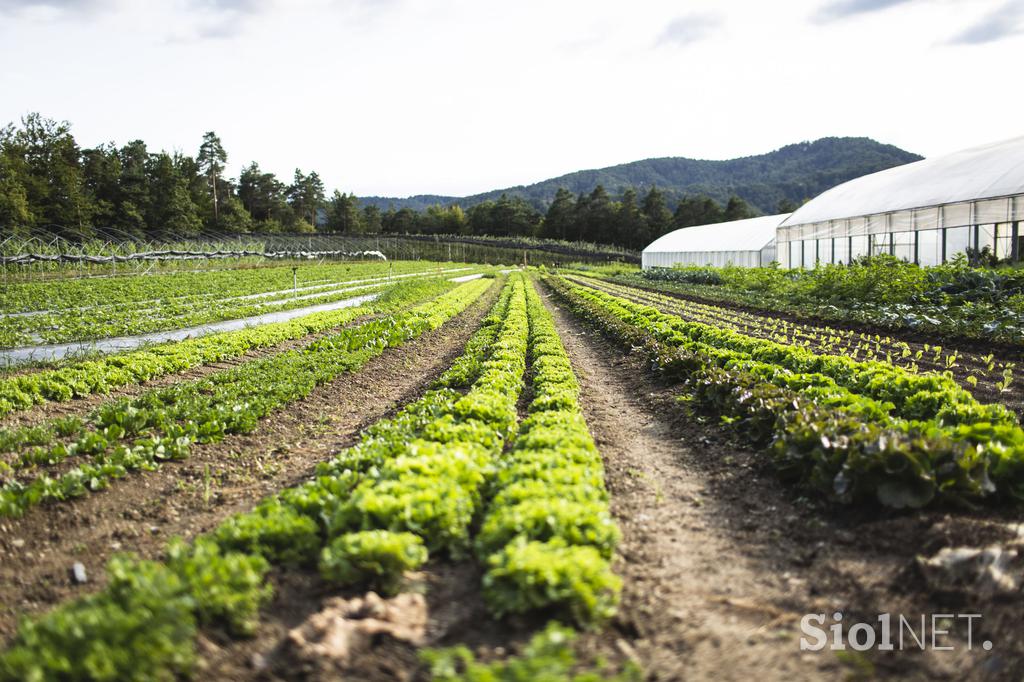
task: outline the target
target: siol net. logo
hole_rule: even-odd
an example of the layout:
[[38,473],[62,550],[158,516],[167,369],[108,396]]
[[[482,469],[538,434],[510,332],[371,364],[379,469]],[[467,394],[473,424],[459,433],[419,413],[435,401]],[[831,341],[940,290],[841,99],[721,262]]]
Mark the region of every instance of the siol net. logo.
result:
[[993,644],[990,640],[976,641],[976,634],[982,614],[956,614],[948,613],[922,614],[909,618],[901,614],[880,613],[874,622],[855,622],[848,624],[843,622],[844,616],[840,611],[831,615],[832,622],[826,626],[827,617],[825,613],[805,614],[800,622],[801,633],[800,650],[819,651],[824,649],[866,651],[872,649],[883,651],[902,651],[907,649],[949,651],[960,649],[973,650],[979,646],[985,651],[992,650]]

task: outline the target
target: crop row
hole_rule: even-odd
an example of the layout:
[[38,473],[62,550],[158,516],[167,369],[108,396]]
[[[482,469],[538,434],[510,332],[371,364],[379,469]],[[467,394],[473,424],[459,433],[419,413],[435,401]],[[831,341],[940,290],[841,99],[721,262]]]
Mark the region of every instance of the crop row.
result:
[[754,360],[776,365],[797,373],[818,373],[834,380],[837,385],[880,402],[890,402],[893,415],[909,419],[937,419],[949,425],[982,419],[998,424],[1010,425],[1018,423],[1016,416],[1002,405],[983,405],[947,375],[932,373],[916,373],[879,361],[859,361],[844,355],[818,354],[803,346],[780,343],[744,334],[717,325],[687,320],[674,315],[665,315],[652,306],[632,303],[618,296],[595,292],[603,300],[623,307],[648,321],[662,324],[679,335],[674,341],[704,344],[712,348],[735,352]]
[[252,350],[269,347],[341,326],[363,315],[388,312],[394,308],[394,301],[402,299],[411,286],[415,286],[427,296],[432,290],[438,294],[452,285],[440,280],[428,280],[422,284],[401,283],[373,303],[337,310],[314,313],[297,319],[211,335],[93,360],[79,361],[60,368],[20,374],[0,379],[0,416],[38,404],[51,401],[61,402],[98,393],[106,393],[113,388],[135,384],[196,367],[239,357]]
[[800,345],[819,353],[848,356],[854,359],[883,361],[916,372],[922,369],[942,372],[955,369],[968,386],[986,388],[996,394],[1006,393],[1014,383],[1014,363],[997,361],[993,354],[984,355],[938,345],[924,344],[915,350],[907,342],[887,336],[838,329],[825,325],[813,325],[682,299],[608,281],[574,276],[570,280],[640,303],[653,306],[662,311],[693,321],[727,327],[736,331],[786,344]]
[[876,256],[866,261],[847,266],[829,265],[810,270],[729,267],[719,268],[689,267],[668,270],[659,268],[630,273],[617,273],[612,277],[622,284],[648,286],[697,296],[703,299],[749,306],[770,312],[783,312],[811,320],[831,320],[844,323],[853,322],[892,329],[985,340],[1018,345],[1024,333],[1021,317],[1024,301],[1020,286],[1021,278],[1011,270],[999,271],[968,267],[965,260],[938,267],[920,268],[889,256]]
[[[368,280],[349,277],[351,286],[342,278],[329,289],[296,295],[286,291],[270,297],[185,298],[156,304],[145,303],[77,309],[68,309],[25,316],[9,316],[0,318],[0,347],[77,341],[140,334],[196,326],[228,319],[237,319],[328,303],[385,289],[394,283],[385,275]],[[435,275],[424,268],[419,272],[395,277]]]
[[374,284],[334,290],[302,299],[289,298],[278,301],[250,300],[192,302],[157,308],[77,311],[71,310],[31,316],[0,319],[0,347],[29,347],[42,344],[53,344],[129,336],[194,327],[229,319],[240,319],[298,308],[325,304],[361,295],[372,294],[389,286],[386,281]]
[[497,616],[555,607],[569,612],[578,623],[602,622],[615,612],[621,580],[612,573],[609,563],[620,534],[609,512],[602,462],[579,407],[579,387],[551,317],[532,286],[527,293],[533,393],[528,416],[521,424],[511,449],[500,459],[491,486],[491,498],[476,541],[477,553],[487,570],[484,576],[484,596]]
[[[154,468],[159,461],[187,458],[192,444],[214,442],[229,434],[250,432],[263,416],[301,398],[342,373],[358,369],[374,357],[444,323],[476,300],[494,282],[485,279],[468,282],[427,303],[330,334],[300,349],[281,352],[199,379],[149,391],[133,399],[121,399],[102,405],[87,423],[70,424],[62,435],[71,442],[36,447],[27,454],[39,463],[57,464],[72,456],[87,456],[91,459],[53,479],[44,473],[27,483],[14,479],[0,489],[0,516],[19,516],[28,508],[43,501],[58,501],[103,488],[111,478],[123,477],[130,470]],[[423,293],[415,286],[393,300],[396,307],[414,302]]]
[[[23,621],[11,648],[0,657],[0,679],[80,678],[170,681],[195,670],[194,639],[198,625],[220,628],[236,636],[252,635],[270,592],[265,576],[271,566],[317,568],[326,582],[341,586],[365,586],[391,593],[401,588],[403,572],[421,566],[432,554],[462,557],[474,550],[486,560],[485,594],[496,614],[559,607],[584,623],[610,615],[619,585],[606,563],[617,534],[608,517],[599,458],[579,413],[576,383],[552,325],[527,279],[515,274],[459,361],[419,400],[367,430],[359,443],[319,467],[315,479],[266,499],[251,512],[234,516],[190,545],[173,541],[164,564],[120,556],[109,562],[110,585],[99,594],[72,602],[33,620]],[[500,455],[516,431],[516,403],[522,388],[527,352],[534,362],[534,399],[510,454]],[[533,512],[536,499],[556,510],[549,520]],[[475,543],[470,535],[484,515]]]
[[423,271],[438,264],[423,262],[397,261],[392,263],[372,263],[317,264],[301,265],[294,274],[292,267],[237,268],[204,272],[181,272],[145,275],[129,275],[94,278],[72,278],[8,284],[0,293],[0,313],[6,314],[39,311],[75,310],[87,307],[132,307],[179,300],[200,301],[291,289],[297,279],[300,286],[336,282],[401,273]]
[[981,498],[993,495],[1024,497],[1024,434],[1012,413],[998,405],[982,405],[946,376],[913,374],[883,363],[859,362],[844,357],[823,355],[663,314],[652,308],[551,277],[547,282],[579,313],[633,346],[644,348],[661,369],[687,379],[696,403],[743,425],[743,431],[757,442],[772,443],[775,462],[784,473],[843,502],[873,497],[890,506],[922,506],[937,498]]
[[[0,415],[48,401],[65,401],[95,393],[105,393],[118,386],[140,383],[167,374],[182,372],[193,367],[240,357],[250,350],[269,347],[285,341],[340,327],[363,315],[392,313],[417,302],[438,296],[454,287],[450,282],[439,279],[423,279],[399,283],[373,301],[361,306],[313,314],[293,320],[207,336],[94,360],[77,362],[59,369],[31,372],[0,379]],[[0,454],[29,446],[53,445],[58,439],[73,436],[81,426],[80,420],[73,418],[55,419],[36,426],[0,430]],[[47,452],[36,449],[24,456],[26,461],[48,461]]]

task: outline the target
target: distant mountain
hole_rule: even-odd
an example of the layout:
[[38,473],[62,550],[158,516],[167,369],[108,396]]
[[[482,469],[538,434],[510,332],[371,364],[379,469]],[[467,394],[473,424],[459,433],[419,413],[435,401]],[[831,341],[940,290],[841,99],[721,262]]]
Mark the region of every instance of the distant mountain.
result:
[[789,145],[765,154],[728,160],[701,160],[679,157],[647,159],[600,169],[579,171],[528,185],[496,190],[465,197],[419,195],[406,198],[361,197],[362,204],[373,204],[383,209],[408,207],[419,210],[435,204],[461,204],[464,208],[499,197],[503,193],[522,197],[541,210],[546,210],[557,189],[564,187],[575,193],[590,193],[599,183],[614,196],[628,187],[648,188],[655,185],[665,192],[672,206],[685,195],[709,195],[723,204],[732,195],[737,195],[764,213],[773,213],[781,200],[786,199],[799,204],[836,185],[859,176],[922,159],[919,155],[866,138],[831,137]]

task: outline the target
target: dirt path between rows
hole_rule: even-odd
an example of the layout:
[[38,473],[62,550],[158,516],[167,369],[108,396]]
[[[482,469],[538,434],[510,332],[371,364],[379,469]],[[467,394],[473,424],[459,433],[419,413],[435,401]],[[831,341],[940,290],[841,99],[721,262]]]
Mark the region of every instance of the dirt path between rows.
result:
[[[416,397],[458,356],[497,296],[498,287],[492,286],[475,304],[437,330],[382,354],[355,373],[345,374],[314,390],[310,396],[262,420],[254,433],[231,436],[218,443],[194,447],[190,458],[182,462],[164,464],[159,471],[133,474],[112,483],[109,489],[74,501],[35,508],[22,519],[0,521],[0,639],[6,640],[13,634],[17,615],[37,612],[63,600],[98,588],[106,560],[116,551],[133,551],[147,557],[160,555],[168,539],[176,535],[188,538],[211,529],[227,516],[251,508],[260,498],[308,478],[317,463],[355,442],[360,431]],[[77,586],[69,575],[75,561],[84,564],[90,582]]]
[[968,652],[899,652],[889,655],[801,651],[799,622],[805,613],[823,613],[844,612],[847,622],[871,619],[884,612],[913,614],[969,611],[962,600],[953,605],[912,583],[915,555],[949,545],[1007,540],[1006,519],[951,516],[940,511],[903,514],[858,513],[805,499],[779,482],[766,460],[708,417],[687,415],[676,399],[682,389],[664,384],[648,371],[639,357],[627,353],[575,319],[542,289],[581,386],[581,404],[604,461],[613,510],[623,535],[615,566],[624,583],[620,613],[604,632],[588,636],[585,646],[591,656],[637,660],[653,680],[788,680],[851,679],[1009,679],[1020,670],[1021,652],[1012,616],[1020,607],[994,600],[969,605],[982,610],[1003,655]]

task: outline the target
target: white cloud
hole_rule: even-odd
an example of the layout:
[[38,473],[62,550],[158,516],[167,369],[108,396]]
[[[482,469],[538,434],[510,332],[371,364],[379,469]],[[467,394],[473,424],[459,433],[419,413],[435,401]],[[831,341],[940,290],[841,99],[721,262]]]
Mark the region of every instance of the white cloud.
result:
[[672,20],[664,29],[658,39],[658,44],[664,45],[687,46],[705,39],[711,36],[715,30],[721,28],[724,22],[721,15],[709,13],[698,13],[678,17]]
[[857,15],[875,12],[910,2],[914,0],[831,0],[817,9],[812,18],[819,23],[826,23]]
[[[24,12],[25,1],[0,0],[0,59],[10,67],[0,71],[0,125],[31,111],[72,122],[81,145],[144,139],[153,147],[195,154],[204,131],[216,130],[226,145],[232,174],[252,160],[288,179],[296,167],[319,172],[329,187],[361,194],[464,194],[529,182],[575,170],[655,156],[732,157],[765,152],[788,143],[830,135],[865,135],[921,153],[934,154],[1019,134],[1024,91],[1005,87],[1006,71],[991,66],[1019,62],[1020,41],[1010,38],[955,49],[934,44],[1005,6],[1007,0],[917,0],[875,10],[868,37],[862,21],[810,22],[824,0],[766,3],[753,0],[688,0],[683,16],[673,0],[634,0],[630,3],[590,0],[498,2],[494,0],[198,0],[59,2],[49,9],[67,20],[42,22]],[[986,109],[983,126],[977,126],[977,99],[944,97],[953,83],[970,83],[973,91],[1000,91],[1000,106]]]
[[977,45],[998,41],[1014,36],[1024,34],[1024,0],[1009,0],[981,18],[953,37],[950,42],[954,44]]

